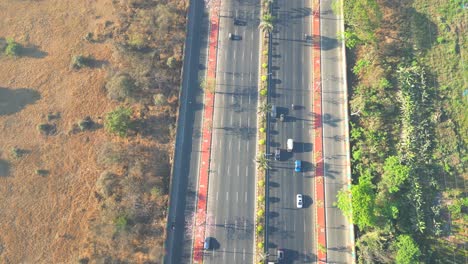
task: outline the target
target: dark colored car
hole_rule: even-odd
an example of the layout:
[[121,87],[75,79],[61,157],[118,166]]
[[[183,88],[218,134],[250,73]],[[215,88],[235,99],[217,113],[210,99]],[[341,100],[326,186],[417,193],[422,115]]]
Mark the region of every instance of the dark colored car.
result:
[[276,148],[275,153],[275,160],[279,161],[281,158],[281,152],[280,148]]
[[245,26],[247,23],[246,22],[239,19],[234,19],[234,25],[239,26]]

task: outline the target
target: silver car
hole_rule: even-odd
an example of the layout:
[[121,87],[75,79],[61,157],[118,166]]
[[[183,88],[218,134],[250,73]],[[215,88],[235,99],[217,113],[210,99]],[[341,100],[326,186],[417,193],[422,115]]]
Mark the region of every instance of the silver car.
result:
[[277,116],[277,107],[274,105],[272,105],[271,112],[271,116],[272,118],[276,118]]

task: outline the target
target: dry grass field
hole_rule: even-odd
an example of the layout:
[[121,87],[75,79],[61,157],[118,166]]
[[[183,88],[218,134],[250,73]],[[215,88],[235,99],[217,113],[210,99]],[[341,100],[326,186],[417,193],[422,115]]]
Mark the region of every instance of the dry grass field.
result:
[[[151,38],[129,39],[128,31],[139,26],[131,20],[148,9],[135,9],[135,1],[89,0],[0,0],[0,44],[10,37],[21,46],[19,57],[0,54],[0,263],[118,263],[159,263],[164,232],[164,213],[168,195],[154,189],[154,185],[163,182],[162,176],[168,177],[167,171],[173,136],[166,127],[152,128],[147,122],[162,119],[174,124],[178,92],[166,87],[138,83],[137,76],[137,85],[152,86],[144,93],[164,93],[168,98],[165,106],[155,106],[149,101],[128,100],[123,103],[110,100],[106,90],[106,82],[112,74],[132,65],[116,52],[116,43],[124,41],[138,43]],[[122,104],[132,109],[134,117],[146,131],[135,131],[125,138],[110,135],[103,127],[106,114]],[[102,172],[108,172],[113,176],[109,197],[103,197],[97,183]],[[78,55],[94,58],[86,67],[74,70],[71,66],[72,57]],[[110,148],[123,157],[116,162],[99,162],[104,151]],[[78,132],[75,125],[88,116],[94,121],[94,129]],[[158,57],[163,60],[172,55],[177,63],[181,55],[167,51]],[[37,127],[47,123],[51,134],[47,135]],[[178,67],[175,67],[172,83],[178,82]],[[164,163],[154,170],[154,166],[147,165],[148,161]],[[163,139],[155,140],[151,133],[158,133]],[[145,209],[129,210],[125,206],[139,208]],[[183,12],[178,12],[178,18],[183,17]],[[186,21],[180,21],[182,30]],[[181,11],[186,3],[181,1]],[[129,76],[136,76],[130,69]],[[181,43],[173,46],[181,49]],[[139,190],[126,190],[133,187]],[[147,218],[141,215],[143,210]]]

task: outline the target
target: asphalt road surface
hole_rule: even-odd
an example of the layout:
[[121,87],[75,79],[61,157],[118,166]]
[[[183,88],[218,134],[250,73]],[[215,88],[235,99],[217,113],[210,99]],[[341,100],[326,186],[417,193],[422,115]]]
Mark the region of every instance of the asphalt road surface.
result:
[[[231,0],[222,2],[220,13],[220,26],[218,48],[217,86],[215,98],[215,107],[213,121],[213,132],[208,197],[206,229],[205,236],[212,238],[212,249],[205,252],[204,263],[253,263],[253,257],[255,186],[256,129],[259,46],[259,34],[258,29],[260,10],[260,2],[256,0]],[[229,33],[234,34],[234,40],[229,39]],[[240,21],[239,25],[234,25],[235,18]]]
[[198,188],[201,142],[201,132],[203,108],[203,93],[199,85],[199,77],[204,76],[207,62],[208,28],[209,23],[206,14],[206,10],[203,5],[203,0],[193,0],[190,5],[189,16],[188,34],[186,42],[181,100],[179,115],[173,176],[168,219],[168,225],[175,224],[175,229],[168,228],[168,235],[165,246],[166,252],[164,263],[176,264],[183,263],[191,263],[193,250],[193,237],[194,215],[196,208],[196,193]]
[[332,205],[336,200],[337,192],[347,184],[347,151],[345,147],[347,143],[345,135],[345,127],[348,121],[346,117],[348,113],[344,111],[347,106],[346,90],[345,61],[342,43],[337,41],[337,35],[344,30],[341,29],[342,17],[337,17],[331,10],[331,0],[321,1],[321,30],[322,40],[321,44],[322,48],[321,58],[322,68],[322,82],[323,140],[324,172],[325,178],[325,194],[327,237],[327,261],[330,263],[352,263],[352,253],[351,249],[353,246],[351,226],[338,208]]
[[[270,103],[278,107],[278,115],[284,114],[286,119],[282,122],[277,118],[270,119],[270,150],[271,154],[278,146],[281,150],[281,161],[273,161],[268,183],[269,187],[268,238],[268,251],[271,259],[276,255],[277,249],[282,249],[285,253],[284,263],[312,263],[316,260],[315,249],[316,235],[314,231],[315,226],[314,193],[314,177],[312,136],[313,130],[312,99],[312,42],[310,38],[306,39],[304,34],[311,35],[312,31],[312,16],[311,1],[305,1],[277,0],[274,12],[279,19],[276,29],[272,37],[272,79]],[[296,208],[296,194],[303,194],[304,208],[300,209]],[[288,138],[294,139],[294,148],[292,153],[286,152],[286,143]],[[302,160],[302,172],[294,172],[294,160]],[[295,109],[291,109],[294,103]]]

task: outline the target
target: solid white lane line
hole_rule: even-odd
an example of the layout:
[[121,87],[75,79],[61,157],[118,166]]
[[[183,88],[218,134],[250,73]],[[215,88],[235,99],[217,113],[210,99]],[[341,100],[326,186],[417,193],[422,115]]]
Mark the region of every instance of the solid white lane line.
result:
[[234,261],[236,258],[236,254],[237,256],[236,251],[236,247],[234,247],[234,255],[233,253],[234,257]]
[[223,260],[225,260],[226,256],[226,248],[223,248]]
[[245,248],[243,248],[243,260],[245,263]]

